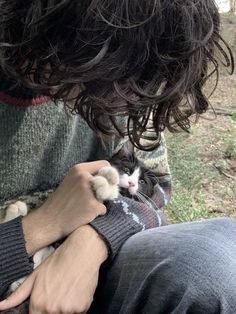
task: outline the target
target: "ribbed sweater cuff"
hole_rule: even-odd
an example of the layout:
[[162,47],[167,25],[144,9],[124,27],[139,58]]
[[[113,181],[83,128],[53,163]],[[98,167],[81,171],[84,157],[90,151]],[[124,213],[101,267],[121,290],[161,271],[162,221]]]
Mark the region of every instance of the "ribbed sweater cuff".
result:
[[100,235],[106,242],[109,249],[109,257],[112,259],[116,254],[122,244],[131,236],[142,230],[142,227],[137,223],[126,215],[120,208],[121,207],[114,204],[109,208],[107,214],[104,216],[98,217],[92,222],[90,224]]
[[152,228],[159,227],[165,224],[164,215],[160,210],[156,207],[154,202],[150,203],[150,202],[145,203],[139,202],[134,200],[120,195],[118,199],[111,201],[106,202],[105,204],[107,208],[107,214],[103,216],[97,218],[89,224],[96,229],[96,230],[106,242],[110,250],[110,257],[113,258],[116,254],[119,249],[128,238],[133,235],[143,230]]
[[29,274],[33,269],[33,264],[31,263],[26,250],[24,236],[22,226],[22,217],[17,217],[17,218],[6,223],[0,224],[0,235],[1,233],[0,242],[0,254],[1,258],[0,277],[0,296],[7,287],[7,286],[16,280]]

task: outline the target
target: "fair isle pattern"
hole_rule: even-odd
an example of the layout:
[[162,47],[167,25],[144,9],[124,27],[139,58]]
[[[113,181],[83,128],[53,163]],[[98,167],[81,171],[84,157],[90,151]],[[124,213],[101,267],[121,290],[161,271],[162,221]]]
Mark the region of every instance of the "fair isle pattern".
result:
[[[142,204],[142,210],[145,215],[143,215],[143,219],[145,218],[146,221],[144,223],[145,228],[142,230],[145,230],[151,228],[164,226],[166,224],[166,220],[164,219],[163,218],[164,215],[162,211],[157,207],[155,202],[151,199],[149,200],[151,201],[146,201],[146,203],[139,203]],[[148,224],[147,222],[148,219]]]
[[[144,220],[148,225],[153,227],[160,226],[165,224],[162,220],[160,213],[160,209],[162,209],[169,201],[171,197],[172,192],[171,177],[169,173],[169,168],[168,164],[164,163],[165,174],[160,178],[160,182],[154,188],[154,194],[150,203],[144,204],[140,204],[142,208],[142,219],[141,221],[139,215],[129,209],[132,207],[132,201],[135,208],[134,201],[130,200],[130,199],[126,201],[117,199],[118,200],[114,200],[114,204],[122,209],[126,214],[128,216],[142,227],[142,231],[146,229],[145,224],[142,220]],[[14,203],[19,200],[25,202],[30,210],[36,209],[42,205],[53,191],[52,189],[44,192],[37,192],[27,195],[23,195],[18,197],[14,199],[8,200],[0,206],[0,222],[1,222],[6,209],[10,204]],[[148,152],[136,151],[136,154],[140,160],[142,160],[149,168],[160,171],[159,162],[167,160],[167,151],[163,136],[162,142],[163,141],[158,152]],[[158,223],[156,226],[156,219],[150,213],[152,212],[157,219]],[[122,140],[121,143],[125,143],[125,140]],[[119,150],[120,145],[118,145]],[[153,157],[156,155],[156,158]]]
[[[136,227],[137,232],[147,229],[161,226],[166,224],[166,218],[161,209],[166,205],[170,198],[172,193],[171,178],[169,171],[168,163],[164,166],[165,172],[160,178],[160,182],[156,185],[154,194],[150,203],[141,203],[127,198],[121,197],[117,200],[108,202],[108,214],[102,220],[106,219],[109,226],[117,220],[117,223],[125,215],[132,225],[132,220]],[[32,210],[41,206],[53,191],[52,189],[44,192],[37,192],[27,195],[20,196],[16,198],[5,201],[0,208],[0,213],[3,217],[6,207],[18,200],[25,202],[28,206],[29,210]],[[137,152],[138,156],[149,167],[154,166],[157,170],[160,160],[167,161],[166,145],[160,147],[156,153],[157,158],[154,158],[155,153],[143,152]],[[91,223],[107,242],[109,246],[114,242],[114,246],[110,248],[111,256],[114,256],[123,242],[117,242],[111,237],[116,237],[118,233],[118,228],[116,233],[112,236],[109,234],[110,230],[106,232],[103,221],[102,223],[100,218],[99,221]],[[126,235],[122,241],[123,241],[133,234],[133,226],[128,233],[126,229]],[[124,215],[119,214],[119,211],[123,211]],[[115,224],[112,228],[116,229]],[[120,232],[122,232],[122,226]],[[1,215],[0,220],[1,222]]]
[[163,185],[159,184],[154,187],[154,193],[152,197],[152,199],[157,207],[159,209],[160,209],[167,205],[172,195],[172,187],[171,182],[168,182],[164,184],[166,185],[161,186]]
[[[152,197],[152,199],[158,209],[162,209],[170,201],[172,194],[172,179],[169,166],[168,161],[167,147],[165,139],[164,134],[162,133],[159,147],[155,151],[148,152],[137,150],[135,152],[137,157],[149,168],[154,171],[158,174],[158,184],[154,188],[154,194]],[[142,144],[144,145],[150,143],[149,141],[143,139]]]
[[[8,98],[2,94],[4,98],[0,104],[1,132],[0,150],[2,151],[2,158],[0,164],[1,184],[0,195],[0,213],[4,214],[6,206],[19,200],[26,202],[30,209],[38,208],[48,197],[52,191],[62,180],[74,164],[86,161],[102,159],[109,159],[112,155],[118,139],[112,139],[108,147],[103,147],[98,137],[88,126],[80,116],[68,115],[62,102],[47,101],[48,99],[36,97],[29,91],[24,91],[19,88],[11,90],[11,82],[7,83],[6,78],[2,78],[0,91],[6,94],[9,90]],[[96,218],[90,225],[94,227],[107,244],[110,250],[110,260],[114,257],[123,243],[134,234],[144,229],[154,228],[165,224],[165,217],[160,209],[164,206],[171,196],[171,178],[168,165],[166,145],[162,136],[162,142],[158,149],[151,153],[137,151],[138,157],[149,167],[156,170],[159,174],[159,183],[156,188],[153,200],[155,207],[120,196],[119,203],[110,202],[107,207],[107,214]],[[11,282],[30,273],[32,267],[31,262],[26,253],[22,226],[19,219],[0,225],[0,239],[4,245],[0,246],[0,264],[10,266],[1,273],[0,271],[0,296]],[[13,256],[17,263],[9,263]],[[15,243],[9,247],[8,243]]]
[[[164,182],[169,181],[171,180],[170,173],[169,165],[168,163],[167,148],[166,143],[163,132],[161,135],[160,145],[157,149],[150,152],[143,151],[135,149],[135,151],[137,158],[141,160],[147,167],[158,173],[162,175],[160,181]],[[143,139],[142,144],[144,145],[150,143],[150,142],[146,140],[145,142]]]
[[166,224],[166,220],[164,219],[164,215],[162,211],[160,211],[160,208],[158,208],[156,203],[151,199],[149,203],[148,201],[144,203],[142,202],[138,202],[130,199],[126,199],[129,204],[130,212],[131,210],[133,211],[138,215],[139,219],[145,227],[143,230],[149,229],[152,228],[159,227]]
[[[158,148],[154,150],[149,152],[147,151],[143,151],[139,150],[136,148],[134,149],[136,157],[140,160],[149,168],[154,171],[160,174],[159,179],[159,183],[163,182],[167,183],[172,181],[171,174],[168,161],[167,147],[164,135],[162,132],[161,135],[160,144]],[[114,150],[114,153],[118,152],[128,139],[129,138],[125,137],[118,142]],[[142,140],[141,142],[145,147],[145,144],[150,144],[150,141],[146,140]]]
[[141,220],[140,222],[139,216],[135,214],[136,213],[130,211],[130,207],[126,201],[117,199],[113,201],[114,203],[115,204],[121,208],[125,213],[127,215],[131,217],[133,221],[134,221],[140,225],[142,229],[141,229],[142,231],[145,230],[145,226],[142,222]]
[[[167,205],[171,198],[172,194],[172,179],[168,162],[167,147],[164,135],[162,132],[159,146],[156,150],[149,152],[138,150],[135,147],[135,153],[138,159],[144,163],[148,168],[154,171],[158,174],[158,184],[154,188],[154,194],[151,200],[152,205],[152,209],[156,208],[156,213],[158,217],[159,221],[159,226],[163,225],[167,222],[162,222],[162,218],[164,218],[163,214],[159,215],[157,211],[160,211],[163,207]],[[127,137],[119,141],[114,151],[117,153],[128,139]],[[145,145],[150,144],[149,140],[142,140],[142,144]]]

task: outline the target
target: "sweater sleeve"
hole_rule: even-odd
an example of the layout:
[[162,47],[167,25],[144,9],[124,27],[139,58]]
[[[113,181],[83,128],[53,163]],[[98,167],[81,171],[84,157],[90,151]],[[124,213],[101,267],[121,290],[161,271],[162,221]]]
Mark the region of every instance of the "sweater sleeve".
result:
[[[155,170],[160,174],[158,183],[155,187],[155,192],[152,199],[146,204],[121,196],[117,200],[106,202],[107,210],[107,214],[96,219],[90,224],[103,238],[106,242],[110,250],[110,258],[114,257],[123,243],[131,236],[139,232],[147,229],[161,226],[166,223],[165,216],[161,210],[165,204],[169,201],[171,194],[171,178],[167,160],[166,147],[163,139],[159,149],[153,152],[143,152],[137,151],[137,156],[150,168]],[[0,225],[0,298],[11,283],[18,279],[31,273],[33,269],[33,265],[28,256],[26,250],[22,226],[22,219],[20,217]],[[26,199],[28,203],[33,203],[35,208],[39,206],[40,202],[44,201],[50,191],[49,191],[39,197],[38,193],[34,196]],[[22,201],[26,201],[23,197]]]
[[17,218],[8,222],[0,224],[0,295],[1,297],[10,284],[16,280],[27,275],[31,273],[33,269],[33,263],[31,263],[26,250],[25,243],[22,226],[22,217],[17,217]]
[[154,188],[154,193],[152,199],[144,204],[122,196],[113,201],[106,202],[107,210],[107,215],[96,218],[91,224],[106,242],[110,251],[110,258],[114,257],[123,243],[131,236],[141,231],[152,228],[162,226],[167,224],[166,218],[162,210],[162,209],[170,200],[172,192],[172,184],[167,157],[167,150],[164,137],[163,135],[161,141],[159,148],[152,152],[136,151],[137,157],[145,163],[147,167],[155,171],[158,175],[158,182]]

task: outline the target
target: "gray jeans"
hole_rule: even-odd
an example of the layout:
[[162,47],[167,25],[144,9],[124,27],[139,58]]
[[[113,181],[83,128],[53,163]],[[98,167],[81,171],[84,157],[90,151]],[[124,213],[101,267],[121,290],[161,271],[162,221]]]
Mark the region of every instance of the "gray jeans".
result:
[[226,219],[212,219],[212,220],[167,226],[142,232],[132,237],[124,244],[116,258],[110,266],[102,272],[100,281],[92,307],[88,313],[92,314],[166,314],[170,313],[177,314],[187,313],[192,314],[198,313],[209,314],[213,313],[236,314],[236,220]]

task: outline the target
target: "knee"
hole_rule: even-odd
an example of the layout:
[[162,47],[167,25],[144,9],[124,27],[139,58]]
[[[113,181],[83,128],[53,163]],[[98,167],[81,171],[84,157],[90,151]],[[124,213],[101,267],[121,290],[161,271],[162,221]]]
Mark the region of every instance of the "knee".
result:
[[[224,218],[219,218],[200,222],[164,227],[159,229],[148,231],[134,237],[127,244],[123,250],[128,263],[135,265],[145,279],[145,288],[151,300],[168,300],[168,304],[172,304],[172,310],[178,307],[182,309],[178,313],[184,313],[186,306],[192,313],[206,313],[206,308],[209,313],[221,312],[224,313],[236,313],[236,224],[235,220]],[[202,309],[202,312],[196,309]],[[163,298],[159,297],[163,294]]]
[[[193,256],[194,261],[202,257],[206,257],[206,251],[208,256],[212,256],[211,252],[212,250],[214,256],[218,259],[225,254],[225,250],[229,253],[230,251],[236,254],[236,220],[228,218],[216,218],[207,220],[189,223],[178,224],[152,229],[136,234],[127,241],[121,250],[121,255],[122,255],[130,260],[136,260],[141,257],[145,260],[145,257],[150,260],[156,259],[160,260],[166,256],[170,256],[173,258],[188,256]],[[185,254],[181,252],[186,251]]]
[[216,218],[210,219],[204,221],[206,225],[211,226],[209,227],[215,229],[215,228],[219,229],[219,231],[223,230],[227,230],[234,231],[236,226],[236,219],[234,219],[227,217],[220,217]]
[[149,283],[149,295],[152,295],[154,300],[162,292],[164,298],[168,300],[167,303],[171,304],[173,313],[183,313],[187,312],[192,313],[236,313],[236,262],[235,264],[236,252],[233,257],[228,251],[210,244],[206,247],[204,242],[199,241],[197,246],[190,251],[188,245],[184,247],[182,246],[178,248],[178,253],[172,255],[161,262],[159,261],[146,278]]
[[[165,298],[167,298],[173,306],[172,310],[177,308],[180,310],[173,313],[184,313],[186,307],[190,313],[236,313],[236,242],[235,221],[228,219],[214,219],[207,222],[205,227],[201,229],[201,234],[197,229],[193,228],[192,233],[185,233],[183,225],[183,236],[180,232],[171,234],[164,239],[159,250],[155,250],[155,254],[150,256],[155,259],[155,266],[147,277],[149,281],[149,289],[156,298],[161,293],[159,287],[164,291]],[[204,232],[206,226],[206,232]]]

